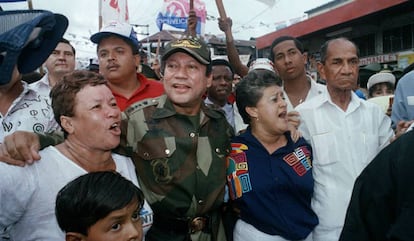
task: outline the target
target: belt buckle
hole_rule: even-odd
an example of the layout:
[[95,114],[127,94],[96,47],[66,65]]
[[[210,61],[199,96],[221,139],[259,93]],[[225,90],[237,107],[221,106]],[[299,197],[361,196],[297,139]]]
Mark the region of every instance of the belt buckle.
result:
[[204,229],[206,222],[206,218],[204,217],[196,217],[192,219],[189,224],[190,228],[190,233],[193,234]]

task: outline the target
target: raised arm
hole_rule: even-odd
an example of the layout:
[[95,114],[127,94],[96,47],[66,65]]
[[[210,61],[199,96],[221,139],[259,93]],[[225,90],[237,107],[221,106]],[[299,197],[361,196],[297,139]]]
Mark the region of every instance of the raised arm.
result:
[[188,32],[189,36],[194,37],[196,37],[197,19],[196,13],[194,9],[192,9],[189,11],[188,24]]
[[218,18],[218,23],[220,30],[224,32],[226,37],[226,43],[227,55],[230,63],[234,69],[236,73],[243,77],[243,76],[247,75],[248,71],[249,70],[247,66],[242,63],[240,59],[239,54],[235,45],[234,40],[232,33],[232,22],[231,18],[225,18],[227,19]]

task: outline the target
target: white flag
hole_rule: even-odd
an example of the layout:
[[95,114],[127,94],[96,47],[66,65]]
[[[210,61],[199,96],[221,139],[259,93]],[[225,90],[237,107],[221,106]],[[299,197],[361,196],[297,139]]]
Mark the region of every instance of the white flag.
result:
[[103,26],[104,26],[110,22],[114,21],[123,22],[129,23],[129,16],[128,11],[127,0],[99,0],[100,2],[100,15],[102,18],[102,22]]

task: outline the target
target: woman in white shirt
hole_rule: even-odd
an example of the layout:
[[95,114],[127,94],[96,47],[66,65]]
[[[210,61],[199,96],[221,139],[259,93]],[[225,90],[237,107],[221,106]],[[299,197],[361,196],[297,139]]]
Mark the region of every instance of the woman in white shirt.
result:
[[[75,71],[65,76],[51,91],[52,105],[56,120],[62,128],[64,135],[64,142],[56,146],[49,146],[40,152],[41,159],[32,165],[23,167],[11,166],[0,162],[0,234],[4,229],[11,240],[64,240],[64,233],[60,230],[55,217],[55,199],[59,190],[70,181],[88,172],[113,170],[118,172],[123,176],[138,185],[135,169],[131,160],[127,157],[112,153],[112,149],[119,145],[121,132],[120,126],[121,118],[121,112],[111,91],[107,86],[107,82],[101,75],[87,71]],[[152,212],[148,204],[144,204],[142,214],[152,216]],[[153,218],[143,218],[149,222],[143,224],[145,230],[149,229]],[[142,232],[142,227],[137,227],[136,233]]]

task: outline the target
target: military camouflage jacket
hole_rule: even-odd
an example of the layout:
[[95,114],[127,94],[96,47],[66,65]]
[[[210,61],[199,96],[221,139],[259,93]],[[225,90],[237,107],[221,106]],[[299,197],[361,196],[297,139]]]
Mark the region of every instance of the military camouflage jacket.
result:
[[[173,218],[191,218],[218,211],[223,202],[225,179],[225,157],[229,152],[231,135],[234,132],[221,111],[211,109],[202,104],[199,121],[195,122],[188,117],[176,113],[172,104],[165,95],[158,98],[145,100],[132,105],[124,111],[123,116],[120,152],[131,156],[135,164],[141,187],[155,214]],[[211,239],[197,238],[192,240],[215,240],[216,238]],[[180,240],[175,238],[168,240]]]

